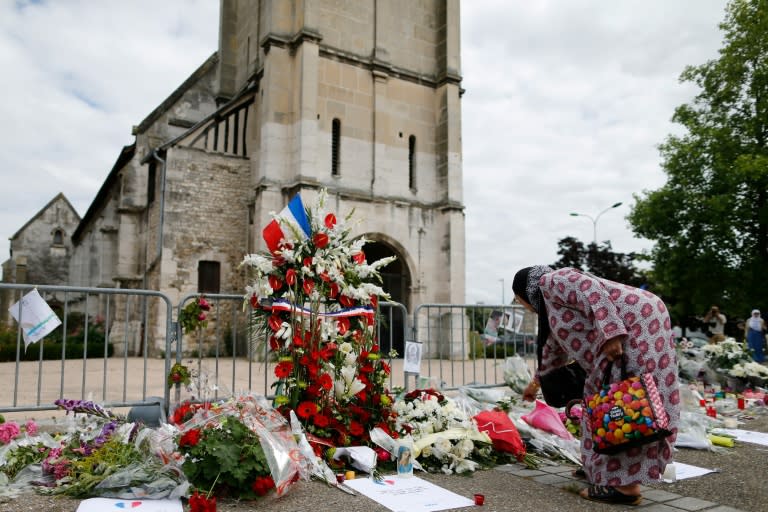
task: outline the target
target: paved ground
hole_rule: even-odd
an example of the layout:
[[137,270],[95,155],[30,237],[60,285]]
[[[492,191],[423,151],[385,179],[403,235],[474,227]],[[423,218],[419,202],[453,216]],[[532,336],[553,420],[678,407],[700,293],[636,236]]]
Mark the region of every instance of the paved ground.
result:
[[[715,452],[685,449],[678,450],[676,460],[701,467],[718,468],[719,472],[671,484],[657,483],[643,490],[644,500],[640,506],[627,509],[649,512],[705,511],[710,512],[768,511],[768,489],[765,469],[768,465],[768,448],[738,442],[736,447]],[[584,484],[570,476],[571,467],[563,465],[545,466],[533,472],[515,464],[475,473],[469,476],[422,474],[418,476],[470,499],[477,492],[486,495],[483,510],[503,512],[535,510],[576,512],[622,510],[627,507],[598,504],[581,499],[575,494]],[[221,512],[238,512],[248,510],[277,512],[314,510],[318,512],[342,510],[346,512],[364,511],[383,512],[388,510],[364,496],[351,496],[317,482],[299,482],[281,499],[268,498],[255,502],[224,501],[217,509]],[[39,396],[51,401],[58,397],[61,375],[56,373],[61,364],[50,366],[28,363],[20,373],[17,398],[24,389],[33,402]],[[65,498],[54,498],[31,494],[0,504],[0,512],[68,512],[76,510],[79,501]],[[145,371],[142,359],[126,367],[121,364],[108,368],[110,380],[121,381],[123,371],[139,376],[146,371],[162,382],[164,369],[160,361],[149,361]],[[0,406],[12,401],[15,382],[14,364],[0,365]],[[768,433],[768,407],[747,411],[740,428]],[[96,379],[86,378],[87,398],[100,399],[99,382],[105,378],[95,371]],[[65,385],[77,391],[82,388],[82,377],[73,366],[65,374]],[[43,417],[53,413],[37,411],[33,413],[18,413],[18,418]],[[492,372],[499,369],[487,364],[475,370],[480,377],[483,371]],[[162,388],[148,388],[147,395],[162,394]],[[452,375],[445,366],[443,378]],[[87,367],[98,369],[99,365],[89,363]],[[43,378],[38,392],[38,378],[41,374]],[[476,506],[460,510],[480,510]]]

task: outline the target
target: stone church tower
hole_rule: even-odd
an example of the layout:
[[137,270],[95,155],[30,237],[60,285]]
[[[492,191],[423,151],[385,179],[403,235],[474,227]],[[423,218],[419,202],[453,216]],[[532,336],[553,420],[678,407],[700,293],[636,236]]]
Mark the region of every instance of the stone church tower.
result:
[[[461,100],[459,0],[221,0],[219,50],[134,129],[136,143],[123,149],[99,194],[75,233],[76,254],[70,271],[79,285],[103,285],[107,275],[117,287],[155,289],[179,299],[193,292],[243,293],[245,282],[238,266],[245,254],[266,249],[260,233],[273,212],[280,211],[293,195],[300,192],[306,204],[313,204],[320,189],[328,189],[328,208],[342,217],[354,209],[359,231],[351,234],[375,241],[365,247],[369,262],[394,254],[398,260],[382,270],[385,290],[410,310],[423,303],[465,303],[465,225],[462,193]],[[94,250],[110,254],[97,263],[110,268],[94,268]]]

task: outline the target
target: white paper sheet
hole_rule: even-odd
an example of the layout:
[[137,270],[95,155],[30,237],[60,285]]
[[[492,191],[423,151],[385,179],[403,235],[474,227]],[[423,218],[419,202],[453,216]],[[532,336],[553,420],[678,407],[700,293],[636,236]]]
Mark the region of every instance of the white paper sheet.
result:
[[435,485],[418,477],[400,478],[396,476],[386,476],[379,482],[369,478],[348,480],[344,484],[395,512],[424,512],[445,510],[470,506],[474,505],[474,501]]
[[104,498],[90,498],[82,501],[75,512],[120,512],[124,511],[143,512],[183,512],[183,508],[180,499],[138,500],[131,500]]
[[45,301],[39,294],[38,289],[34,289],[22,297],[21,300],[12,305],[9,310],[14,319],[18,322],[20,317],[23,337],[25,344],[25,351],[29,344],[36,342],[52,331],[61,324],[60,320]]
[[740,429],[713,429],[713,432],[721,432],[734,437],[739,441],[767,446],[768,446],[768,434],[766,433],[757,432]]
[[[666,477],[662,480],[667,483],[671,483],[680,480],[697,477],[710,473],[717,472],[717,470],[698,467],[679,462],[675,462],[672,464],[668,465],[664,475]],[[675,478],[666,478],[667,476],[673,477]]]

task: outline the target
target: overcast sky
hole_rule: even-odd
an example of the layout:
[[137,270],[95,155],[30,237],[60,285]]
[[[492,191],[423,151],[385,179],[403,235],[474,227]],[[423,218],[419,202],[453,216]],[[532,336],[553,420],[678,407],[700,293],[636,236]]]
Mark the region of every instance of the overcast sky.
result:
[[[669,122],[675,107],[692,99],[697,90],[677,80],[684,66],[716,58],[722,39],[718,26],[724,15],[725,0],[653,0],[612,2],[585,0],[464,0],[462,4],[463,146],[464,202],[466,209],[466,302],[510,302],[512,277],[520,267],[556,261],[557,240],[571,235],[587,243],[593,239],[593,223],[589,218],[568,216],[571,211],[593,216],[618,201],[624,204],[605,213],[597,224],[597,240],[609,240],[616,252],[648,250],[652,243],[634,238],[625,219],[637,193],[658,188],[665,182],[656,145],[677,128]],[[124,145],[134,142],[130,131],[218,48],[218,0],[112,0],[0,1],[0,173],[0,262],[9,257],[8,238],[61,191],[83,216]]]

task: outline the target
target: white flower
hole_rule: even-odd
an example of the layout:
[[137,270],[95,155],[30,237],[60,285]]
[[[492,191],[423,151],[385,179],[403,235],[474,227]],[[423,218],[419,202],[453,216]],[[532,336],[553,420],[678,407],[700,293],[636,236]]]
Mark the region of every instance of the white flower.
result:
[[338,348],[339,352],[343,353],[344,354],[348,354],[352,352],[353,351],[353,347],[351,343],[347,342],[344,342],[340,344]]

